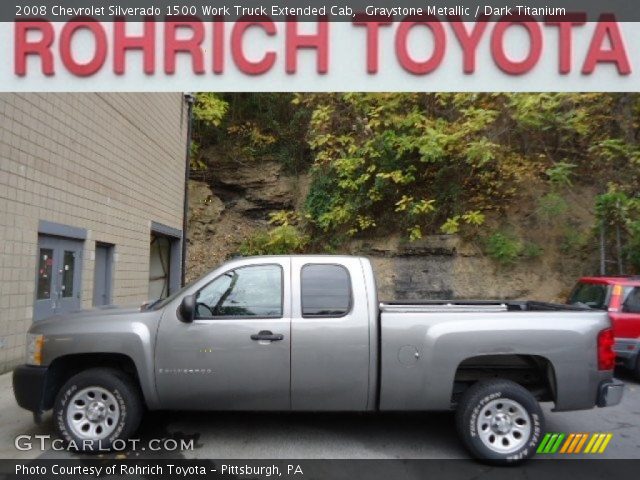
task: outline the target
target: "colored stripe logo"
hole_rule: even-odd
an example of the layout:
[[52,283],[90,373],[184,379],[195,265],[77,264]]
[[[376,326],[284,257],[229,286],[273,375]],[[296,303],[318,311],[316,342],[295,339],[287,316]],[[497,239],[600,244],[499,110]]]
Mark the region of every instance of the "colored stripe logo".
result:
[[613,436],[612,433],[572,433],[568,434],[560,433],[546,433],[537,449],[537,454],[577,454],[581,453],[590,454],[600,454],[604,453],[610,442]]

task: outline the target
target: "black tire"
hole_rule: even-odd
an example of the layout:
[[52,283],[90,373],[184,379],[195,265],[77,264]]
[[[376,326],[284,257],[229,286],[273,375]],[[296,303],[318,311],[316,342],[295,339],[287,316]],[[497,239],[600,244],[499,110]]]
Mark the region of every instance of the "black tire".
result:
[[[117,447],[120,451],[127,440],[134,434],[138,427],[143,413],[143,406],[138,388],[128,375],[118,370],[107,368],[93,368],[81,372],[72,377],[65,383],[56,396],[53,413],[54,424],[59,436],[63,439],[70,449],[90,453],[96,453],[111,449],[117,440]],[[106,437],[94,439],[83,437],[75,433],[72,424],[72,409],[83,402],[78,399],[74,406],[69,403],[84,391],[94,395],[92,388],[98,389],[97,392],[102,392],[108,400],[106,408],[112,408],[118,414],[105,420],[111,422],[108,428],[113,430]],[[86,415],[85,409],[78,407],[84,411],[80,415]]]
[[636,358],[635,369],[633,370],[634,378],[638,381],[640,381],[640,354],[638,354]]
[[[542,411],[535,397],[527,390],[514,382],[507,380],[490,380],[479,382],[470,387],[462,396],[456,412],[456,426],[458,434],[466,447],[475,458],[486,463],[497,464],[516,464],[526,460],[534,455],[543,433],[544,427],[544,419]],[[519,411],[518,406],[529,416],[504,412],[509,417],[506,428],[517,423],[519,427],[504,437],[500,433],[492,435],[491,421],[495,416],[487,417],[483,415],[493,412],[492,405],[496,406],[495,412],[501,413],[502,409],[501,399],[505,401],[507,406],[512,405],[516,406],[515,412]],[[495,451],[501,448],[518,448],[513,451]],[[488,444],[493,436],[494,444],[491,449]],[[481,438],[480,429],[488,433]],[[529,425],[529,430],[519,430],[526,427],[527,421]],[[506,446],[500,446],[501,441],[496,438],[506,442]],[[487,422],[483,422],[482,418],[488,418]],[[519,434],[519,438],[513,438]]]

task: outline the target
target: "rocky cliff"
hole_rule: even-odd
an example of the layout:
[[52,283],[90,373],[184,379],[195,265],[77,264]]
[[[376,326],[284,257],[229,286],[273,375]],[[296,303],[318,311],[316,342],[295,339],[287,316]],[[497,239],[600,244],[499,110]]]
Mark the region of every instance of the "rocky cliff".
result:
[[208,182],[200,181],[191,181],[189,185],[189,213],[187,271],[188,280],[196,278],[217,265],[227,258],[236,254],[241,243],[252,234],[268,226],[268,214],[273,211],[294,209],[297,205],[298,190],[304,182],[297,178],[285,175],[280,164],[273,162],[246,165],[241,163],[222,165],[216,169],[215,174]]
[[[432,235],[410,243],[399,235],[382,238],[370,238],[354,240],[342,248],[343,253],[368,255],[374,264],[381,299],[443,299],[447,298],[500,299],[533,299],[547,301],[563,301],[578,276],[594,271],[593,261],[587,262],[563,254],[551,233],[542,231],[537,233],[544,253],[508,266],[500,265],[485,255],[478,241],[450,235]],[[305,197],[308,181],[306,176],[291,176],[284,173],[280,164],[275,162],[236,164],[220,165],[208,181],[191,181],[189,188],[188,279],[196,278],[236,253],[245,239],[268,226],[268,214],[273,211],[299,209]],[[514,206],[510,214],[525,216],[528,210],[523,206]],[[590,213],[585,211],[583,222],[587,222]]]

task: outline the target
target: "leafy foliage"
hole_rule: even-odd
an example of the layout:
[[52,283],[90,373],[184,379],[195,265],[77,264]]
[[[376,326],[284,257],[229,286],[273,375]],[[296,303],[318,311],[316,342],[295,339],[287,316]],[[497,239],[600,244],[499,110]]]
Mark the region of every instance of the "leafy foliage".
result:
[[592,232],[586,231],[581,231],[575,228],[568,227],[564,230],[560,246],[560,251],[566,255],[574,255],[584,249],[588,245]]
[[351,237],[372,230],[378,234],[403,229],[411,240],[427,234],[477,234],[489,218],[501,218],[510,204],[518,201],[520,192],[537,179],[548,183],[550,190],[541,194],[537,211],[541,217],[551,218],[567,213],[571,206],[565,199],[566,191],[576,184],[590,184],[603,189],[608,181],[623,184],[629,191],[640,192],[640,148],[637,143],[639,124],[628,120],[640,114],[640,96],[633,94],[397,94],[346,94],[296,95],[295,102],[311,111],[307,138],[314,157],[311,189],[306,202],[307,219],[315,235]]
[[640,270],[640,196],[631,196],[614,185],[610,185],[607,192],[598,196],[596,204],[596,211],[601,228],[603,228],[607,236],[612,237],[618,233],[624,236],[626,241],[622,255],[632,266],[635,270]]
[[301,253],[309,242],[309,237],[305,235],[299,230],[295,224],[299,221],[298,215],[294,212],[285,211],[271,212],[269,223],[276,226],[268,230],[258,232],[257,234],[245,240],[239,249],[239,253],[243,255],[271,255]]
[[[485,246],[489,256],[504,264],[543,254],[530,239],[503,233],[509,209],[523,200],[523,191],[538,189],[530,215],[562,229],[561,222],[572,218],[571,191],[587,186],[603,193],[597,206],[599,218],[624,230],[627,258],[640,268],[640,216],[635,205],[640,193],[640,94],[572,93],[508,94],[492,93],[382,93],[270,94],[204,94],[198,97],[196,120],[196,156],[205,164],[198,166],[214,173],[216,162],[278,160],[291,173],[310,172],[311,182],[299,219],[276,223],[246,244],[247,252],[279,251],[279,245],[294,251],[320,245],[333,249],[353,237],[401,232],[412,241],[428,234],[453,234],[486,238]],[[563,245],[569,251],[587,244],[584,229],[577,233],[568,226]],[[629,201],[622,211],[611,206],[615,196],[623,193]]]
[[485,221],[483,212],[495,208],[491,200],[510,196],[510,180],[516,173],[518,162],[506,157],[489,132],[500,114],[492,108],[482,108],[471,96],[455,95],[388,94],[350,94],[297,96],[298,101],[312,110],[309,132],[309,144],[315,156],[312,185],[307,204],[310,223],[324,233],[342,233],[348,237],[373,228],[381,229],[403,227],[412,240],[440,230],[446,233],[457,233],[460,227],[481,225]]
[[193,108],[193,115],[195,120],[203,127],[218,127],[222,120],[228,109],[228,103],[214,93],[198,93],[195,97],[195,102]]
[[441,231],[446,234],[455,234],[459,232],[461,227],[461,223],[469,226],[478,227],[485,223],[485,215],[479,211],[470,211],[462,215],[457,215],[447,220],[440,228]]
[[548,221],[555,219],[568,211],[569,205],[563,196],[555,192],[549,192],[539,198],[537,212],[539,216]]
[[309,148],[306,141],[306,134],[310,113],[305,107],[296,105],[292,102],[294,94],[286,93],[247,93],[219,94],[207,93],[198,95],[194,111],[194,137],[200,146],[201,153],[213,150],[216,155],[200,156],[205,161],[207,169],[215,170],[216,162],[226,161],[241,162],[257,162],[267,160],[276,160],[283,164],[287,172],[298,173],[308,169],[310,162]]
[[228,103],[215,93],[199,93],[195,95],[195,101],[193,107],[193,128],[190,157],[191,161],[191,169],[196,170],[206,170],[207,164],[201,155],[201,143],[212,134],[221,123],[228,109]]
[[494,260],[503,265],[510,265],[515,263],[523,251],[523,245],[520,240],[513,236],[502,232],[495,232],[487,238],[485,252],[489,256]]
[[572,181],[573,171],[577,166],[574,164],[562,161],[555,164],[551,167],[546,170],[545,173],[549,179],[552,184],[557,187],[568,186],[572,186]]

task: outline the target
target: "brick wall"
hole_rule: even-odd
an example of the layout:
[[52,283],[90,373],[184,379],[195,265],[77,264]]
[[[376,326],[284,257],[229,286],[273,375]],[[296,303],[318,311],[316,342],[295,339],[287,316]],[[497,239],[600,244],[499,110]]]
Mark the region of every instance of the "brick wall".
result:
[[37,254],[38,225],[41,220],[87,229],[87,238],[84,244],[82,280],[82,305],[89,308],[92,304],[95,241],[115,244],[112,299],[115,304],[138,304],[147,299],[150,225],[152,221],[182,230],[184,163],[187,122],[187,110],[180,93],[156,94],[56,94],[0,94],[0,373],[23,361],[25,334],[32,322]]

